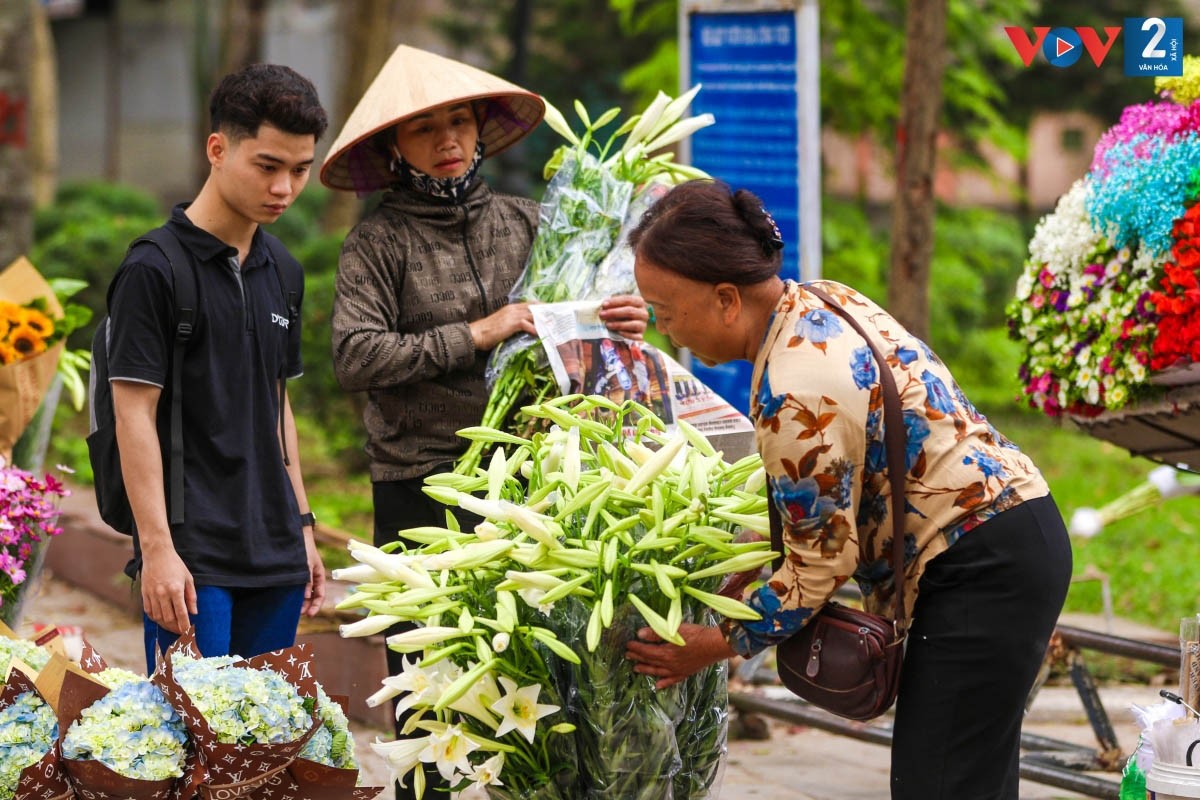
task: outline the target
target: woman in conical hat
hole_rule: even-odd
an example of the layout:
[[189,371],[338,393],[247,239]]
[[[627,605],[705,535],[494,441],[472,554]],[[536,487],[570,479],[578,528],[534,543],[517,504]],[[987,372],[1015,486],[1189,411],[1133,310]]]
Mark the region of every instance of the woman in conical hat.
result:
[[[515,332],[536,333],[528,304],[507,302],[533,243],[539,205],[532,200],[493,192],[477,174],[481,161],[518,142],[541,121],[545,107],[541,97],[469,65],[406,46],[398,47],[350,116],[320,171],[321,181],[332,188],[366,193],[385,188],[381,203],[348,234],[340,257],[332,319],[334,368],[344,390],[367,393],[364,415],[373,486],[376,545],[395,540],[398,529],[444,524],[444,509],[421,492],[425,476],[449,469],[466,448],[456,431],[480,422],[487,398],[484,374],[489,350]],[[640,339],[649,315],[640,296],[610,297],[600,314],[614,331]],[[401,655],[388,651],[390,673],[401,671]]]

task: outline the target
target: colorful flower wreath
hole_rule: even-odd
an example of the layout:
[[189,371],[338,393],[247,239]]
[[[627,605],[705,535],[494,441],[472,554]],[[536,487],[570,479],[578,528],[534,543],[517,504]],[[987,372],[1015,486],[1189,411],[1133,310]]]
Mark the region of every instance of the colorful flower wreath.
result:
[[1062,197],[1054,211],[1041,220],[1030,243],[1029,255],[1008,310],[1010,334],[1025,346],[1020,373],[1029,405],[1051,415],[1094,416],[1156,393],[1153,373],[1200,360],[1200,209],[1200,58],[1185,57],[1184,76],[1155,82],[1165,101],[1131,105],[1099,140],[1088,175]]

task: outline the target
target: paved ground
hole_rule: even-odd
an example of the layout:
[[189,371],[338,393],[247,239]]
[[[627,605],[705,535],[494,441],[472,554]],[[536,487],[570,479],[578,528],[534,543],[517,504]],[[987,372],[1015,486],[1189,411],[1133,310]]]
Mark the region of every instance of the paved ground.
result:
[[[769,798],[776,800],[876,800],[887,796],[888,750],[882,746],[857,741],[817,730],[772,723],[769,741],[732,741],[719,795],[722,800]],[[42,578],[21,627],[25,634],[34,622],[81,625],[89,639],[111,663],[141,672],[143,665],[140,621],[47,574]],[[1095,744],[1077,695],[1070,688],[1046,688],[1036,698],[1026,725],[1026,731],[1085,745]],[[1138,738],[1128,711],[1131,703],[1151,704],[1157,701],[1157,689],[1146,687],[1116,687],[1100,691],[1117,731],[1124,752],[1129,753]],[[358,727],[355,732],[364,773],[364,784],[387,784],[387,769],[366,744],[376,737],[390,738],[386,732]],[[1022,800],[1083,797],[1063,790],[1029,782],[1021,782]],[[1114,634],[1141,637],[1149,632],[1117,622]],[[1087,625],[1096,621],[1073,617],[1070,624]]]

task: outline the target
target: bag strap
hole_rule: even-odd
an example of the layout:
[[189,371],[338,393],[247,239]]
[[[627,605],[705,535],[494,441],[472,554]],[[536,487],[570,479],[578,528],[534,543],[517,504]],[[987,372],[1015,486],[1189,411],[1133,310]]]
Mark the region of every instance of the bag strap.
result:
[[[272,266],[279,284],[287,313],[289,337],[299,317],[298,291],[288,286],[285,281],[281,264],[284,256],[289,255],[281,241],[265,231],[261,231],[266,245],[271,257]],[[284,466],[291,466],[288,453],[284,428],[284,403],[286,388],[286,375],[280,375],[279,380],[278,403],[280,439]]]
[[[906,607],[904,601],[904,535],[906,470],[905,461],[906,436],[899,392],[889,365],[875,343],[866,333],[860,323],[826,292],[810,284],[805,284],[803,288],[823,301],[862,337],[871,351],[879,368],[881,390],[884,408],[884,435],[891,494],[891,512],[893,527],[891,561],[895,591],[895,613],[893,618],[898,634],[903,634],[907,626]],[[778,552],[783,553],[782,522],[775,502],[768,502],[772,547]]]
[[192,259],[177,236],[166,224],[147,232],[132,244],[144,241],[155,245],[168,261],[172,272],[175,315],[171,380],[172,396],[170,419],[169,522],[171,526],[182,525],[184,521],[184,484],[182,402],[182,381],[184,352],[193,332],[197,313],[197,289]]

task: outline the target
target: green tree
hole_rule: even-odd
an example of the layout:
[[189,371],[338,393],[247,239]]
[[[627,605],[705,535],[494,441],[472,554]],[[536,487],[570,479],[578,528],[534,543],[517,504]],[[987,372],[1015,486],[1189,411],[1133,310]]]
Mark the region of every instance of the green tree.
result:
[[[903,78],[906,0],[842,0],[820,3],[821,49],[821,113],[824,126],[848,134],[870,134],[889,148],[894,145]],[[940,119],[943,128],[957,133],[970,154],[975,143],[988,139],[1018,157],[1023,154],[1024,134],[1009,112],[1005,80],[1016,75],[1020,64],[1002,27],[1027,24],[1037,9],[1037,0],[950,0],[947,7],[945,58],[945,101]],[[679,83],[677,38],[677,0],[609,0],[626,34],[649,37],[659,43],[625,71],[621,86],[643,103],[659,89],[673,94]]]

